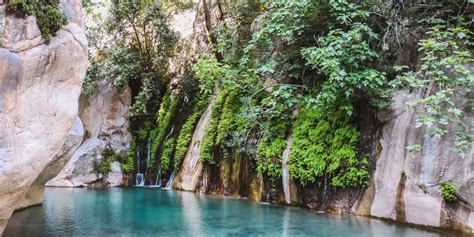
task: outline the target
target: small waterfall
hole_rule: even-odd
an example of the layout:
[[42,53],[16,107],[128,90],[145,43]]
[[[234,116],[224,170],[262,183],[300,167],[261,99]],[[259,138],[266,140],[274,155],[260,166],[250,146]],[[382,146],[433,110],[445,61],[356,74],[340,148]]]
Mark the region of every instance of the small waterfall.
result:
[[140,154],[138,147],[136,152],[137,160],[137,170],[139,174],[140,172],[141,165]]
[[167,189],[171,189],[173,184],[176,177],[176,171],[173,171],[173,172],[170,177],[165,187]]
[[146,160],[145,163],[145,171],[144,178],[146,179],[148,171],[148,166],[150,161],[151,151],[150,153],[151,149],[151,146],[150,137],[149,135],[147,142]]
[[266,193],[265,200],[267,203],[272,203],[271,190],[270,190]]
[[155,181],[155,185],[153,186],[160,187],[161,187],[161,165],[158,165],[157,172],[156,180]]
[[135,180],[136,186],[144,186],[144,177],[142,173],[138,173],[136,174],[136,178]]
[[319,213],[325,213],[327,201],[327,196],[328,180],[328,176],[327,172],[325,172],[324,177],[324,183],[323,196],[321,205]]
[[136,152],[137,160],[137,171],[135,181],[135,186],[144,186],[144,178],[143,173],[142,175],[140,168],[141,170],[141,166],[140,153],[138,148]]
[[287,146],[284,151],[282,157],[282,179],[284,195],[286,203],[289,204],[291,203],[290,189],[289,184],[290,179],[289,174],[289,169],[288,164],[291,147],[293,143],[293,138],[290,134],[290,136],[288,139]]

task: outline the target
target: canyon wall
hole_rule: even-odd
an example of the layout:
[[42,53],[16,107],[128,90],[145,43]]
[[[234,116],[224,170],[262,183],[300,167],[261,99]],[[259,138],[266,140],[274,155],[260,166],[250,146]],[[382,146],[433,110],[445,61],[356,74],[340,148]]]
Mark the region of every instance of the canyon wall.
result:
[[123,175],[118,160],[112,163],[111,171],[108,175],[103,175],[97,172],[96,168],[105,157],[106,155],[115,154],[122,154],[126,153],[130,146],[131,136],[129,129],[129,107],[131,103],[131,94],[129,88],[120,93],[111,83],[106,80],[98,82],[96,91],[90,95],[83,94],[80,99],[79,115],[83,123],[87,135],[79,148],[75,151],[67,164],[57,177],[48,182],[45,186],[66,187],[119,186],[123,184]]
[[35,17],[17,18],[4,15],[5,6],[4,1],[0,1],[1,18],[0,31],[2,35],[0,53],[0,232],[2,231],[13,211],[17,209],[41,203],[43,194],[44,184],[61,170],[71,155],[81,143],[84,133],[84,129],[78,114],[79,97],[83,80],[88,66],[87,53],[87,41],[84,33],[83,24],[82,2],[77,0],[70,1],[62,0],[60,6],[66,14],[68,22],[48,44],[45,43],[37,26]]
[[[378,132],[380,139],[375,136],[372,160],[375,166],[369,187],[361,189],[342,189],[313,185],[302,187],[291,180],[291,172],[289,180],[283,173],[283,180],[278,183],[272,183],[267,180],[257,177],[249,163],[249,159],[236,154],[231,155],[225,159],[220,159],[215,166],[203,166],[199,160],[200,135],[205,129],[210,111],[206,110],[197,126],[191,145],[173,187],[178,189],[218,195],[242,197],[257,201],[303,206],[316,211],[344,214],[352,213],[356,215],[368,216],[423,226],[427,226],[470,233],[474,233],[474,158],[472,148],[463,159],[454,150],[454,136],[446,136],[442,138],[430,138],[426,136],[427,130],[423,128],[417,128],[415,120],[419,117],[407,103],[416,96],[400,90],[395,96],[390,112],[379,113],[377,117],[385,123]],[[451,182],[456,188],[457,201],[451,203],[444,201],[439,186],[445,182]],[[423,147],[420,152],[408,153],[406,147],[422,142]],[[473,122],[474,116],[468,113],[465,118],[467,122]],[[454,133],[458,128],[453,126],[449,130]],[[287,149],[291,149],[291,137]],[[284,150],[283,159],[288,151]]]
[[[455,145],[455,133],[459,128],[453,125],[449,127],[450,134],[441,138],[428,138],[426,128],[416,128],[416,121],[419,117],[408,104],[417,94],[411,94],[404,91],[395,94],[391,115],[379,117],[387,122],[382,129],[382,137],[380,141],[382,150],[378,158],[372,183],[354,210],[356,214],[366,215],[408,223],[452,229],[468,232],[474,232],[474,152],[472,148],[463,159],[454,151]],[[457,189],[456,195],[459,199],[449,204],[443,200],[440,190],[440,185],[445,182],[451,182]],[[406,147],[416,144],[424,145],[422,150],[414,153],[407,152]],[[469,125],[474,119],[473,112],[465,114],[465,120]]]

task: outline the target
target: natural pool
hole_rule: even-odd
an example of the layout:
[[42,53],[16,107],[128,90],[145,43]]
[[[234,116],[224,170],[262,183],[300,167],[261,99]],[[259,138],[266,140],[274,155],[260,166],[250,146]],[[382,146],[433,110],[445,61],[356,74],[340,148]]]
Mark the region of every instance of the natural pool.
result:
[[426,231],[392,224],[373,219],[349,217],[344,218],[312,213],[301,208],[278,206],[236,199],[229,199],[168,190],[136,188],[80,189],[47,188],[43,205],[30,208],[17,212],[13,215],[4,232],[4,236],[145,236],[329,236],[333,237],[366,236],[406,236],[429,237],[450,236],[454,235]]

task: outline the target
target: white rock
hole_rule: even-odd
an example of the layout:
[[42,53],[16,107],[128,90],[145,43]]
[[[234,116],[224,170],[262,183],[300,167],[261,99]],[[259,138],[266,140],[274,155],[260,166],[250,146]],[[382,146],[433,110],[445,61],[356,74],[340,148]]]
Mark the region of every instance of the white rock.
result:
[[[74,13],[74,21],[65,26],[48,45],[43,44],[33,17],[25,19],[15,19],[7,16],[2,44],[5,49],[0,49],[0,234],[14,210],[41,202],[44,183],[56,175],[66,163],[70,156],[82,141],[83,133],[82,123],[78,117],[78,101],[88,64],[87,57],[87,46],[83,29],[76,22],[82,22],[80,4],[73,7],[78,11]],[[69,6],[76,3],[64,0],[61,6]]]

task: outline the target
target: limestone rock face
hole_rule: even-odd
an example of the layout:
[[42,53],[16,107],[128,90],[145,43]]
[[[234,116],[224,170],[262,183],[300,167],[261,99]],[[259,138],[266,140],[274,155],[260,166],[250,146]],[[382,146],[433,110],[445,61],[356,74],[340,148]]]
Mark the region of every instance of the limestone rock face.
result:
[[188,191],[196,191],[197,188],[203,174],[203,166],[200,160],[200,145],[204,138],[205,132],[208,125],[210,121],[212,111],[212,107],[215,102],[214,97],[209,104],[207,108],[201,117],[197,125],[192,138],[188,151],[185,156],[180,170],[173,184],[173,188]]
[[[474,213],[474,152],[472,149],[465,158],[461,158],[453,149],[455,147],[453,135],[458,128],[452,126],[448,128],[452,133],[440,139],[426,137],[427,129],[415,127],[418,114],[406,104],[416,95],[400,91],[394,98],[392,118],[388,118],[388,122],[383,128],[381,143],[382,151],[377,163],[373,179],[373,183],[366,192],[355,213],[422,225],[461,230],[467,232],[473,232],[474,224],[472,220]],[[457,196],[462,200],[455,203],[446,203],[443,199],[440,192],[440,185],[444,182],[451,182],[457,189]],[[406,151],[406,147],[420,143],[424,146],[420,152],[411,153]],[[472,122],[474,118],[473,114],[467,114],[465,118],[467,122]]]
[[[66,13],[70,22],[61,29],[48,45],[44,43],[34,17],[19,19],[10,16],[2,17],[0,26],[2,34],[0,53],[0,234],[14,210],[41,202],[44,183],[55,176],[63,167],[82,140],[84,133],[82,123],[78,115],[79,98],[82,84],[88,66],[87,53],[87,43],[82,24],[82,14],[80,1],[61,1],[61,7],[70,9]],[[4,16],[3,11],[0,16]]]
[[123,175],[118,162],[113,163],[111,172],[105,177],[97,173],[95,168],[101,161],[104,157],[105,153],[124,153],[128,150],[131,138],[129,127],[128,115],[131,102],[131,94],[128,89],[120,93],[106,81],[100,81],[95,93],[91,95],[81,97],[80,116],[87,132],[88,136],[74,154],[66,166],[57,177],[48,182],[46,186],[67,187],[108,186],[117,186],[122,185]]

